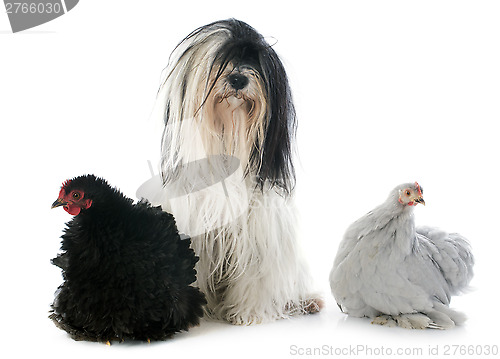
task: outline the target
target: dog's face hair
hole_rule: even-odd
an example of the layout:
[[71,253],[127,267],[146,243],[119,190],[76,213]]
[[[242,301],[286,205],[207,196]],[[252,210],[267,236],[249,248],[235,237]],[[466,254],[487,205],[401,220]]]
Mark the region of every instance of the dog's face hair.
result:
[[[183,134],[167,133],[167,129],[172,123],[201,115],[204,125],[212,135],[217,133],[216,142],[223,142],[221,151],[226,154],[236,155],[242,161],[246,161],[246,175],[254,176],[261,188],[277,186],[287,193],[292,191],[295,181],[295,174],[292,161],[292,147],[295,137],[296,123],[295,112],[284,66],[273,49],[249,24],[233,19],[211,23],[197,29],[187,36],[176,48],[172,54],[166,79],[162,86],[167,88],[163,93],[161,88],[158,96],[165,96],[163,107],[165,119],[165,129],[162,146],[162,171],[171,170],[170,166],[176,161],[171,158],[182,153],[182,140],[172,138]],[[234,153],[234,148],[241,148],[238,152]]]

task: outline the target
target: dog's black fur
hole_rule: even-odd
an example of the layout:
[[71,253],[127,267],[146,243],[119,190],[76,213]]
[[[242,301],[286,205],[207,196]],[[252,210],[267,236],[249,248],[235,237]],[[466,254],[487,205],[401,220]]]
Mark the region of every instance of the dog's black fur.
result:
[[196,288],[189,285],[197,279],[194,266],[198,259],[190,247],[190,239],[180,239],[173,216],[157,207],[151,207],[146,201],[135,204],[116,189],[110,187],[107,182],[92,175],[74,178],[62,188],[67,194],[76,189],[85,192],[85,198],[93,200],[90,208],[84,209],[69,222],[62,237],[62,254],[52,260],[53,264],[62,268],[64,281],[56,293],[50,317],[57,326],[65,330],[76,340],[86,340],[104,342],[129,339],[138,340],[163,340],[178,332],[199,324],[199,318],[203,316],[204,295]]

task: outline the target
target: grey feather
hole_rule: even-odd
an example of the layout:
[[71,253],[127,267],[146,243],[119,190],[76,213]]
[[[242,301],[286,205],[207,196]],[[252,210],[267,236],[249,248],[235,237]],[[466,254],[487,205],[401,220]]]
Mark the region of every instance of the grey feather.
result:
[[456,233],[449,233],[433,227],[415,227],[413,209],[416,204],[423,202],[421,187],[416,183],[408,183],[396,187],[385,202],[352,224],[347,230],[341,243],[330,274],[330,282],[332,293],[342,311],[352,316],[378,318],[373,320],[374,324],[397,325],[407,328],[432,328],[447,329],[462,323],[466,316],[449,308],[451,296],[461,293],[468,285],[473,275],[474,260],[468,240]]

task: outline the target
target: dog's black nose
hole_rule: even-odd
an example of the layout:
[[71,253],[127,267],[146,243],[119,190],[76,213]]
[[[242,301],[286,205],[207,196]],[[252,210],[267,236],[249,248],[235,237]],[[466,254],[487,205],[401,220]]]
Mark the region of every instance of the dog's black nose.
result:
[[236,90],[240,90],[244,88],[248,83],[249,81],[247,77],[243,75],[239,74],[232,74],[228,76],[228,81],[231,86]]

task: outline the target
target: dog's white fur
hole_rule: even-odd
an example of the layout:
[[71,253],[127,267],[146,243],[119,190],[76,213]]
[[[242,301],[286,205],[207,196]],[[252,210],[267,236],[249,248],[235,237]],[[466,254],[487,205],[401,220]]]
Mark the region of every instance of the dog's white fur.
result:
[[[157,98],[156,113],[163,120],[168,117],[163,135],[162,168],[164,187],[151,201],[162,205],[163,209],[174,214],[179,230],[191,236],[192,246],[200,259],[197,265],[197,284],[207,297],[207,315],[213,318],[225,320],[235,324],[247,324],[263,322],[299,314],[318,311],[322,301],[311,292],[311,280],[297,243],[297,217],[292,193],[268,182],[258,183],[257,168],[251,166],[249,159],[254,145],[261,154],[266,134],[266,116],[269,106],[262,75],[255,68],[231,62],[217,74],[212,64],[222,44],[232,34],[226,28],[214,26],[186,38],[173,53]],[[239,74],[249,79],[248,85],[236,91],[228,81],[229,74]]]

